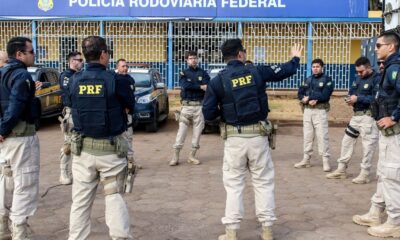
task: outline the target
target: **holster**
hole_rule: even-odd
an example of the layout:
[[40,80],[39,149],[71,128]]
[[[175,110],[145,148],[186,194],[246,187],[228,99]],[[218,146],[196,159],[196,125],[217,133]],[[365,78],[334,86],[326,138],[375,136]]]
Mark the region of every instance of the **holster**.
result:
[[133,188],[134,180],[138,171],[138,169],[135,163],[133,158],[127,158],[128,161],[127,170],[124,181],[124,192],[127,193],[131,193]]
[[226,123],[225,123],[221,121],[219,125],[220,129],[220,135],[223,140],[226,140],[227,138],[227,136]]
[[123,158],[123,157],[127,157],[128,151],[128,143],[125,138],[124,138],[120,135],[116,137],[115,136],[116,152],[117,156]]
[[299,105],[301,109],[302,113],[304,113],[305,105],[301,100],[299,103]]
[[377,100],[376,100],[372,101],[372,102],[370,106],[371,112],[372,117],[376,120],[380,119],[379,118],[379,104]]
[[82,150],[83,144],[83,138],[81,134],[74,132],[73,132],[71,136],[71,151],[74,155],[79,156],[80,156]]
[[261,130],[262,134],[264,131],[265,135],[263,135],[268,137],[269,147],[274,150],[276,147],[276,137],[278,126],[277,124],[273,124],[270,120],[265,120],[267,121],[260,121]]

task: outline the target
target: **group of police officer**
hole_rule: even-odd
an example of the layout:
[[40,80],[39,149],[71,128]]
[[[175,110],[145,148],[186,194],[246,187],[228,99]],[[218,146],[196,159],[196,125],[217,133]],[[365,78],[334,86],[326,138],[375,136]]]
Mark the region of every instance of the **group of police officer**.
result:
[[[267,120],[269,110],[265,83],[281,81],[295,74],[299,66],[303,47],[297,44],[291,48],[292,60],[278,66],[245,64],[246,52],[240,39],[230,39],[223,43],[220,50],[228,66],[211,81],[207,73],[198,66],[197,52],[188,52],[186,57],[189,68],[180,73],[182,108],[178,118],[179,128],[174,147],[175,153],[169,165],[174,166],[179,163],[179,156],[189,125],[193,124],[192,150],[188,159],[188,163],[201,164],[195,156],[200,146],[199,139],[205,120],[221,119],[221,135],[224,140],[223,181],[227,194],[225,215],[222,219],[226,231],[218,240],[235,240],[244,213],[243,198],[246,171],[250,172],[255,193],[256,216],[262,225],[261,239],[266,240],[273,239],[271,227],[276,218],[274,212],[274,166],[271,158],[269,137],[272,130],[271,122]],[[127,176],[132,173],[129,167],[133,162],[133,152],[131,144],[131,133],[128,133],[128,117],[134,110],[134,81],[127,73],[126,61],[122,59],[117,64],[118,74],[107,69],[110,57],[108,48],[104,39],[95,35],[83,39],[82,50],[87,63],[86,69],[82,71],[83,62],[82,53],[74,52],[68,56],[69,68],[60,77],[65,108],[61,126],[66,138],[61,153],[61,167],[60,182],[67,185],[73,181],[69,239],[87,239],[90,233],[90,213],[99,181],[104,185],[105,205],[105,217],[111,239],[131,239],[129,214],[121,193],[127,190]],[[377,39],[376,50],[378,58],[385,61],[381,80],[371,67],[367,58],[359,58],[356,63],[356,71],[360,77],[351,87],[346,102],[353,107],[354,113],[343,139],[341,156],[337,170],[327,175],[327,178],[346,178],[346,170],[357,136],[362,135],[364,156],[361,166],[362,170],[353,183],[368,183],[372,156],[377,139],[372,118],[376,120],[380,130],[379,139],[378,188],[372,199],[372,206],[367,214],[354,216],[352,220],[358,224],[372,226],[367,230],[371,235],[383,237],[400,237],[400,136],[400,108],[400,84],[397,80],[400,68],[399,39],[395,33],[385,33]],[[34,53],[30,38],[14,37],[7,43],[8,64],[1,68],[0,96],[1,100],[0,145],[0,239],[30,239],[27,220],[37,209],[39,182],[39,144],[34,125],[35,120],[40,117],[40,102],[34,96],[36,86],[26,68],[34,64]],[[315,59],[312,63],[312,75],[301,84],[298,95],[304,110],[304,154],[302,162],[294,164],[296,168],[310,167],[314,131],[317,136],[320,153],[323,157],[323,171],[330,171],[327,114],[329,110],[329,99],[333,89],[332,79],[323,73],[323,60]],[[383,224],[382,215],[386,207],[388,220]],[[12,223],[10,232],[8,221]]]

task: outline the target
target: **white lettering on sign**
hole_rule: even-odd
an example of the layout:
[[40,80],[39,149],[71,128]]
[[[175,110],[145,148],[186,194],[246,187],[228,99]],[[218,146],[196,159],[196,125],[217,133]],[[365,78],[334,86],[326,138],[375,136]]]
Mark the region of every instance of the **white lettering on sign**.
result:
[[221,0],[221,7],[224,8],[286,8],[286,4],[283,3],[283,0]]
[[77,5],[80,7],[125,7],[125,3],[124,0],[69,0],[69,6],[72,7],[75,5]]
[[138,8],[153,7],[158,7],[167,8],[171,7],[192,8],[216,8],[216,0],[129,0],[129,6],[132,7]]

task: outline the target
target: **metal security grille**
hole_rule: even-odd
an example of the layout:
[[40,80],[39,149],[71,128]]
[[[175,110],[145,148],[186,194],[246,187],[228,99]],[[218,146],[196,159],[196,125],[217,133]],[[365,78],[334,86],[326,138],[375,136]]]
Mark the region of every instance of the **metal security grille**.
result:
[[[307,33],[307,23],[245,23],[243,27],[243,40],[247,53],[247,58],[257,64],[264,64],[271,65],[283,63],[288,61],[291,59],[290,52],[291,48],[296,42],[306,47]],[[304,78],[306,71],[306,64],[302,61],[300,67],[298,70],[297,74],[284,81],[269,84],[269,88],[297,88],[300,81]],[[307,52],[303,50],[303,54],[302,59],[304,62]]]
[[22,36],[31,38],[32,34],[32,23],[29,21],[0,21],[0,50],[1,50],[5,51],[8,40],[12,37],[18,36]]
[[48,67],[56,68],[60,71],[64,71],[67,67],[67,55],[73,51],[82,51],[81,47],[81,43],[84,37],[91,35],[99,35],[100,33],[99,23],[91,21],[82,22],[76,21],[38,21],[36,31],[37,44],[36,55],[36,61],[38,64],[42,64]]
[[168,30],[168,22],[105,22],[105,37],[109,46],[114,51],[111,60],[111,68],[115,67],[115,63],[118,59],[122,58],[126,60],[130,63],[144,63],[159,70],[164,79],[167,77],[167,62]]
[[223,63],[222,56],[219,49],[221,45],[226,39],[238,37],[238,23],[207,22],[175,22],[173,30],[173,54],[174,64],[173,68],[174,72],[174,87],[179,86],[179,72],[184,69],[187,68],[185,58],[185,53],[190,50],[197,51],[201,67],[207,70],[214,67],[219,66]]
[[[247,58],[257,64],[278,64],[290,60],[290,47],[295,43],[301,43],[305,48],[300,67],[297,74],[287,80],[269,85],[273,88],[296,89],[301,80],[305,78],[310,67],[307,63],[308,58],[322,58],[326,64],[326,73],[334,78],[336,89],[347,89],[355,74],[353,64],[354,59],[360,55],[361,40],[377,36],[381,30],[381,23],[327,23],[287,22],[278,23],[270,22],[235,22],[201,21],[177,21],[173,22],[159,21],[101,21],[97,20],[79,21],[42,20],[38,21],[15,21],[1,20],[0,25],[0,50],[5,50],[7,41],[13,36],[25,36],[33,38],[34,46],[37,54],[36,59],[37,63],[63,71],[67,66],[67,54],[72,51],[81,51],[81,42],[84,37],[91,35],[100,35],[106,38],[109,47],[113,50],[110,61],[110,68],[114,68],[117,59],[124,58],[129,62],[140,63],[146,63],[158,69],[166,81],[170,82],[172,87],[179,87],[179,72],[187,66],[184,57],[186,50],[196,50],[199,55],[201,67],[207,70],[215,68],[215,64],[222,64],[223,60],[219,48],[223,41],[230,38],[241,38],[247,51]],[[312,32],[308,31],[311,23]]]
[[379,34],[381,29],[379,23],[318,23],[313,25],[313,45],[312,54],[313,58],[320,58],[324,61],[325,65],[324,69],[326,74],[332,77],[336,89],[347,89],[352,78],[354,78],[355,73],[351,71],[351,58],[352,50],[359,51],[354,53],[356,57],[360,53],[359,49],[352,49],[352,43],[355,41],[360,41],[360,39],[373,37]]

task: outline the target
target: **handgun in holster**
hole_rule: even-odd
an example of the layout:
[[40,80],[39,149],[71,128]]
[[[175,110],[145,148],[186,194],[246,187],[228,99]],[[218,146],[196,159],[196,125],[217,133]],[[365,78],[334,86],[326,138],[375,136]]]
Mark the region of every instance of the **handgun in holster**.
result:
[[131,193],[133,188],[134,180],[137,174],[138,170],[138,168],[135,163],[133,158],[128,158],[127,171],[124,183],[124,192],[127,193]]

